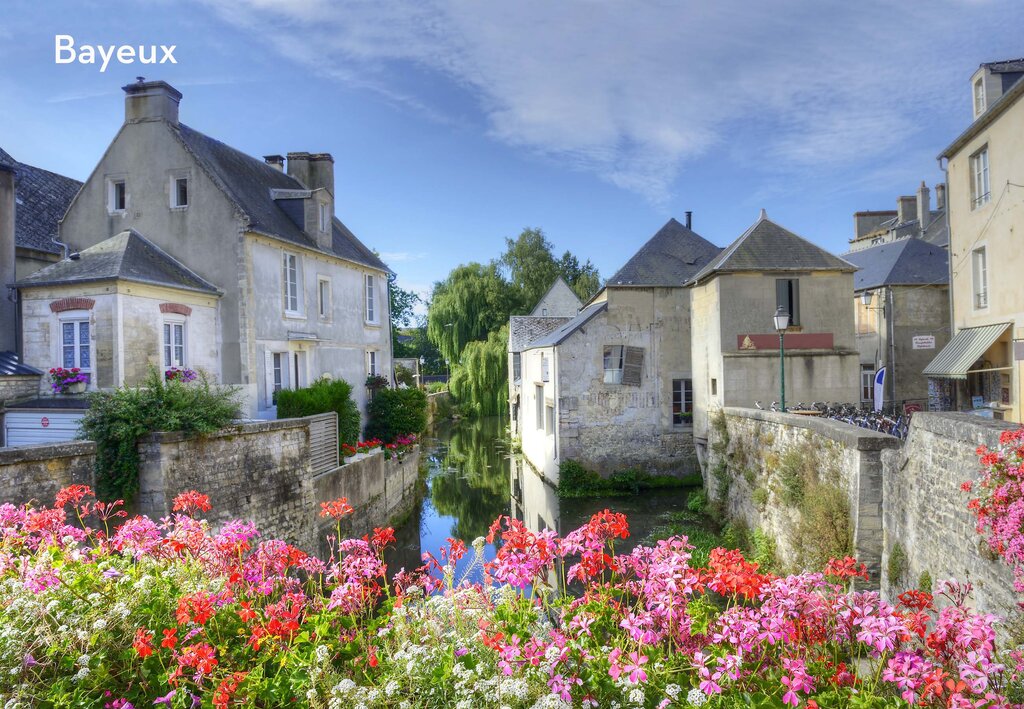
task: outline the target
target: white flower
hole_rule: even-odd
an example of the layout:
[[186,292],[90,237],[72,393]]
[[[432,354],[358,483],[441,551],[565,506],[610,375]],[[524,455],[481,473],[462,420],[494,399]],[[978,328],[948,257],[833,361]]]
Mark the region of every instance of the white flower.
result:
[[645,698],[644,692],[642,688],[638,687],[631,690],[628,696],[628,701],[635,706],[642,706],[644,702]]
[[93,629],[97,631],[101,631],[106,628],[107,622],[104,618],[100,618],[95,621],[93,625]]
[[681,691],[681,687],[677,684],[668,684],[665,688],[665,692],[668,697],[676,701]]
[[704,705],[707,701],[707,696],[698,688],[692,688],[687,695],[687,702],[691,705],[697,707]]

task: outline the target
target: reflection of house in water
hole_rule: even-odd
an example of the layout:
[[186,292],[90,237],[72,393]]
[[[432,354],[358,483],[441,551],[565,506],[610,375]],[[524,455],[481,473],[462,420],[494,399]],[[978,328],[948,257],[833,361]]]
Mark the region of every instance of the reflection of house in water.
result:
[[512,517],[525,523],[529,529],[535,532],[552,529],[561,535],[568,531],[561,529],[559,499],[556,489],[544,481],[542,477],[529,467],[521,456],[512,456],[510,463],[511,497],[510,502],[510,513]]

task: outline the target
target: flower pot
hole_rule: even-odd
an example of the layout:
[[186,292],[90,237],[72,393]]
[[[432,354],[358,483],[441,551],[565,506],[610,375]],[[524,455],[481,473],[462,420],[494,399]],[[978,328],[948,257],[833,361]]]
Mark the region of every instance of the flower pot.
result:
[[87,382],[82,381],[67,384],[63,392],[65,394],[80,394],[85,392],[87,387]]

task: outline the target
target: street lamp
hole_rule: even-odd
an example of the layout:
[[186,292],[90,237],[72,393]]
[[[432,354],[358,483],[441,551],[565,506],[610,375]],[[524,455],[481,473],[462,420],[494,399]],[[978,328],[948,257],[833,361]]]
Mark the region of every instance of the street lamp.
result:
[[781,411],[786,412],[785,393],[785,377],[784,360],[785,356],[784,343],[784,334],[789,325],[790,315],[783,306],[779,306],[773,317],[774,324],[775,328],[779,335],[780,343],[780,369]]

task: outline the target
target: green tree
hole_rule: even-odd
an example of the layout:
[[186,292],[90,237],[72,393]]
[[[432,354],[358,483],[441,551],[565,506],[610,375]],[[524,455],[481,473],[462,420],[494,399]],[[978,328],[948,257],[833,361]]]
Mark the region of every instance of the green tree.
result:
[[567,250],[557,262],[559,273],[582,301],[586,302],[600,290],[601,284],[598,270],[589,259],[581,265],[577,257]]
[[526,309],[533,309],[559,275],[559,269],[552,253],[552,247],[541,229],[525,228],[516,239],[506,238],[506,250],[500,261],[508,270],[512,286],[520,292],[522,301]]
[[415,320],[414,307],[422,301],[418,294],[413,291],[403,289],[397,285],[397,277],[394,273],[388,275],[389,297],[389,308],[393,338],[400,329],[414,324]]
[[511,313],[518,312],[521,306],[520,294],[503,278],[496,262],[485,265],[475,262],[456,267],[445,280],[435,284],[428,315],[427,334],[445,359],[455,365],[460,361],[463,350],[469,342],[487,339],[489,333],[496,331],[506,324]]
[[486,341],[472,341],[464,349],[461,362],[453,368],[449,387],[456,400],[467,405],[477,414],[487,416],[503,414],[507,409],[508,393],[507,354],[508,343],[508,324],[489,334]]

